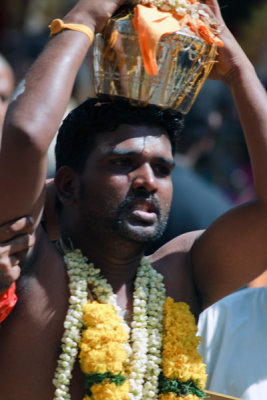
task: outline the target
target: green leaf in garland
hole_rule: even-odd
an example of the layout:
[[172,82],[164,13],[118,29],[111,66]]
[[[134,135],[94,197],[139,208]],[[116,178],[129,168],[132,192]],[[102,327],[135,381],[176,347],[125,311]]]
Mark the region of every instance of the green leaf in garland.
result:
[[94,384],[98,384],[104,382],[102,381],[108,380],[109,383],[115,383],[116,387],[121,385],[125,382],[127,378],[120,373],[114,376],[111,372],[107,372],[103,374],[102,373],[84,374],[84,385],[86,392],[90,397],[92,393],[91,388]]
[[184,382],[180,381],[176,378],[171,379],[167,378],[162,374],[160,374],[159,379],[158,387],[160,395],[161,394],[167,394],[171,392],[176,394],[176,397],[190,395],[188,394],[194,395],[201,399],[205,399],[207,397],[204,391],[198,387],[198,383],[197,381],[189,380]]

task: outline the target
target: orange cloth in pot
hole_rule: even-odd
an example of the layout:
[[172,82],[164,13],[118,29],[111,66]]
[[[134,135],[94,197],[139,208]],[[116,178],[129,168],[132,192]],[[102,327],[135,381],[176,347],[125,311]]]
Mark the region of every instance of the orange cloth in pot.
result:
[[[152,76],[158,75],[158,68],[156,58],[156,51],[157,45],[161,37],[166,34],[170,34],[179,31],[184,25],[188,25],[188,26],[194,34],[198,34],[201,38],[211,45],[215,45],[219,47],[223,46],[222,40],[218,37],[216,35],[212,29],[202,21],[194,18],[188,14],[181,16],[174,12],[170,11],[161,11],[156,7],[151,5],[149,6],[144,6],[140,4],[135,7],[134,20],[134,26],[137,33],[139,44],[141,54],[143,58],[144,66],[146,73]],[[196,3],[196,0],[191,0],[191,3]]]
[[134,26],[137,33],[140,49],[143,59],[145,71],[152,76],[156,76],[158,69],[156,58],[156,47],[161,37],[165,34],[170,34],[180,30],[182,26],[186,24],[185,18],[178,19],[173,16],[171,12],[160,11],[154,6],[144,6],[139,4],[135,7]]

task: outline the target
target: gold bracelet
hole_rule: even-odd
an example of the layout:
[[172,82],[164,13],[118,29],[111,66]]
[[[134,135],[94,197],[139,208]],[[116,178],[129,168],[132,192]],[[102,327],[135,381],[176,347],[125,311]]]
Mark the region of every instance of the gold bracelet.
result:
[[50,30],[50,36],[52,36],[56,34],[61,32],[62,30],[67,29],[73,30],[81,32],[85,34],[89,37],[91,43],[93,42],[94,38],[94,34],[92,30],[87,26],[83,24],[68,23],[64,23],[64,21],[60,19],[54,19],[49,26]]

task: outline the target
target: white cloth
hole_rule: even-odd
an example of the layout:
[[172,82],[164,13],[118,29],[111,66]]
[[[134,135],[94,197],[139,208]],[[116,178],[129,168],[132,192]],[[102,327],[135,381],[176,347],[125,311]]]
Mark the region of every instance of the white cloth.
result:
[[246,400],[267,400],[267,287],[253,288],[243,289],[221,300],[217,303],[207,309],[201,314],[198,325],[199,333],[203,339],[199,350],[207,366],[208,379],[207,384],[207,390],[218,392],[223,394],[230,395]]

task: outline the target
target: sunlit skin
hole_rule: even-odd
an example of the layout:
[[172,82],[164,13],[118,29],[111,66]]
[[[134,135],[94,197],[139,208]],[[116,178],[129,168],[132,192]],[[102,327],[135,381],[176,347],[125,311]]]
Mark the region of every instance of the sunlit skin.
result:
[[[69,196],[65,197],[65,209],[61,217],[62,230],[64,238],[71,237],[74,244],[78,243],[85,253],[90,257],[96,258],[97,248],[103,254],[113,257],[131,258],[131,254],[136,254],[142,252],[146,242],[159,235],[165,227],[169,211],[172,195],[172,189],[171,174],[174,164],[169,138],[164,130],[158,127],[121,125],[113,132],[106,132],[99,134],[95,148],[90,153],[82,173],[76,177],[75,198],[69,206]],[[69,190],[69,182],[67,172],[63,170],[56,179],[59,184],[59,192]]]

